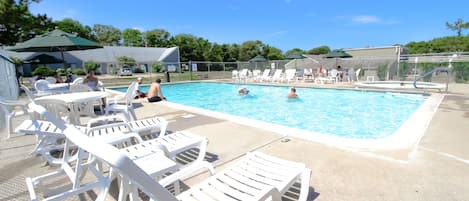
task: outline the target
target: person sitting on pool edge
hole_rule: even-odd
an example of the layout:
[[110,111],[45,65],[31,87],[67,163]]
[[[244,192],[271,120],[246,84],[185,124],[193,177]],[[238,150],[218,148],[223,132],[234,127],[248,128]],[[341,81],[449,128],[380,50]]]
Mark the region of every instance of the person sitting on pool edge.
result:
[[288,98],[291,99],[297,98],[298,96],[296,93],[296,89],[293,87],[292,87],[289,94],[288,93]]
[[242,88],[238,89],[239,96],[240,95],[242,95],[243,96],[248,94],[249,92],[249,90],[248,89],[244,87],[245,88]]
[[164,97],[162,92],[160,82],[161,84],[161,79],[157,78],[155,82],[151,85],[147,95],[148,97],[148,101],[151,102],[158,102],[164,100],[166,100],[166,98]]

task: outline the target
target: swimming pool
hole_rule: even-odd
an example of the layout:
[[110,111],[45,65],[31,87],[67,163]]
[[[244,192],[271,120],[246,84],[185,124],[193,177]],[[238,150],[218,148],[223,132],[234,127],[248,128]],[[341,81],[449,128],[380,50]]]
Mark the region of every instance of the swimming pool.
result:
[[[225,83],[197,82],[193,83],[185,83],[162,85],[163,92],[168,101],[175,103],[262,121],[317,133],[351,139],[382,139],[390,136],[397,131],[422,104],[427,100],[428,96],[421,94],[377,92],[371,91],[306,88],[297,88],[298,99],[290,100],[285,97],[291,88],[284,86],[242,85],[237,84]],[[240,96],[237,91],[241,87],[247,87],[250,91],[249,96]],[[114,88],[114,90],[125,91],[125,88]],[[142,86],[142,91],[147,91],[148,87]]]

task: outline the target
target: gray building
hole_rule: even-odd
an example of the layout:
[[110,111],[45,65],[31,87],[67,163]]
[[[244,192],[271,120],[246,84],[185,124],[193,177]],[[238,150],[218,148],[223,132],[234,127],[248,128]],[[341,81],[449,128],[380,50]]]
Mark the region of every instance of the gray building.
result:
[[[64,52],[64,59],[68,67],[75,68],[83,68],[86,61],[93,61],[99,64],[100,66],[97,71],[104,74],[110,74],[117,71],[120,67],[118,63],[118,58],[124,56],[132,58],[136,60],[136,66],[131,66],[134,70],[138,68],[145,72],[151,71],[152,65],[158,63],[165,69],[172,68],[175,66],[179,66],[180,60],[179,47],[165,48],[139,47],[109,46],[104,46],[103,48],[88,50]],[[62,68],[64,63],[56,61],[61,59],[60,52],[22,52],[4,51],[7,55],[19,58],[26,61],[18,71],[25,75],[29,75],[34,69],[40,65],[45,65],[52,69]],[[54,57],[53,62],[37,60],[38,56],[45,54]]]

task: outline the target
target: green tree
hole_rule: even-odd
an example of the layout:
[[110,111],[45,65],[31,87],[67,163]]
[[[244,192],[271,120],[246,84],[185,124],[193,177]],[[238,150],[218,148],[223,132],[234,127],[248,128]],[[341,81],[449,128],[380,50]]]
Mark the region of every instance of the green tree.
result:
[[125,56],[122,56],[117,58],[119,66],[135,66],[136,64],[136,60],[134,58]]
[[264,45],[261,41],[257,40],[255,41],[247,41],[242,44],[240,48],[239,60],[243,61],[247,61],[254,57],[258,55],[261,55]]
[[[52,21],[45,15],[40,14],[35,16],[30,13],[28,6],[31,1],[23,0],[19,1],[11,0],[0,0],[0,45],[13,45],[18,42],[22,42],[34,37],[35,36],[43,33],[54,27]],[[39,2],[38,0],[33,2]]]
[[309,50],[305,53],[315,55],[326,54],[328,53],[332,50],[329,47],[324,45],[325,46],[320,46]]
[[294,53],[303,54],[305,53],[305,51],[299,48],[294,48],[285,52],[285,56],[287,56]]
[[69,18],[66,18],[60,21],[55,21],[55,23],[60,30],[70,33],[73,33],[80,37],[82,37],[91,40],[96,40],[96,37],[93,35],[92,30],[89,26],[83,26],[80,22]]
[[263,51],[262,55],[266,58],[270,60],[283,60],[284,58],[284,57],[281,50],[277,48],[269,46],[270,45],[265,45],[263,49]]
[[161,29],[153,29],[155,30],[148,31],[144,33],[145,41],[147,46],[150,47],[169,47],[169,43],[170,33],[165,30]]
[[140,47],[144,46],[143,45],[142,33],[139,31],[140,30],[127,28],[122,32],[123,44],[125,46]]
[[106,25],[97,24],[93,25],[93,31],[98,43],[102,45],[118,45],[122,34],[120,30],[110,25]]
[[457,32],[457,36],[460,37],[461,37],[462,31],[462,29],[466,29],[469,28],[469,23],[465,23],[464,24],[463,19],[459,18],[457,21],[452,24],[451,24],[448,22],[446,22],[446,27],[449,29]]
[[240,50],[240,45],[236,44],[230,44],[232,45],[228,45],[228,55],[227,53],[224,57],[224,61],[231,62],[237,61],[239,60]]
[[206,40],[202,38],[198,38],[193,35],[189,34],[179,34],[170,38],[170,44],[173,46],[178,46],[179,48],[180,56],[180,60],[184,62],[191,61],[204,61],[210,50],[211,44]]
[[210,48],[210,53],[207,58],[209,62],[210,61],[219,62],[223,61],[223,57],[224,58],[222,46],[216,43],[213,43],[211,49]]

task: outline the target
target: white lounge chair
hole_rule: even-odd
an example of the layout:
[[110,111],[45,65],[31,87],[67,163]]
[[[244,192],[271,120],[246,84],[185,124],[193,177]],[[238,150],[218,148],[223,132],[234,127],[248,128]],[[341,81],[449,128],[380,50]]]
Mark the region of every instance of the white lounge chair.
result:
[[285,72],[285,78],[284,80],[288,83],[290,83],[290,81],[295,81],[297,80],[296,75],[296,69],[287,69]]
[[[105,200],[109,187],[112,178],[112,174],[105,175],[98,167],[96,158],[91,155],[87,160],[84,160],[88,154],[82,149],[78,149],[73,157],[69,155],[76,146],[66,139],[63,148],[63,157],[62,161],[67,161],[62,163],[60,168],[47,174],[32,178],[28,177],[26,179],[26,183],[30,196],[31,200],[37,200],[36,189],[43,190],[48,186],[41,186],[41,188],[34,188],[38,185],[48,180],[54,181],[58,178],[67,178],[69,181],[69,185],[59,189],[55,189],[47,194],[42,193],[45,196],[43,200],[52,201],[66,200],[64,199],[81,194],[94,189],[98,190],[96,196],[96,200],[101,201]],[[50,113],[46,112],[45,108],[32,102],[27,106],[31,109],[52,122],[57,129],[63,131],[63,133],[73,133],[80,136],[78,137],[87,137],[79,129],[71,125],[65,126],[65,122]],[[85,182],[82,179],[87,171],[91,172],[95,179]]]
[[[194,172],[202,168],[207,168],[213,173],[213,167],[207,161],[202,161],[205,153],[207,142],[206,138],[200,137],[196,137],[190,133],[182,132],[179,132],[165,136],[160,136],[154,140],[144,141],[138,140],[138,144],[133,145],[123,148],[120,153],[132,157],[132,161],[144,170],[144,174],[151,175],[157,174],[160,175],[166,171],[174,171],[180,169],[184,172]],[[86,141],[91,142],[100,142],[105,146],[109,143],[116,145],[131,142],[126,138],[130,135],[123,135],[118,132],[110,135],[106,134],[102,135],[98,132],[96,133],[93,129],[97,131],[101,131],[101,127],[107,127],[110,125],[104,125],[93,128],[89,131],[90,135],[88,137],[76,127],[71,125],[66,125],[65,122],[59,119],[40,106],[31,102],[30,106],[35,111],[48,119],[56,127],[61,130],[67,138],[71,135],[80,135],[75,137],[86,139],[82,143]],[[83,175],[81,162],[77,162],[76,169],[71,169],[68,163],[62,165],[63,169],[44,176],[37,177],[32,179],[27,179],[28,189],[33,200],[36,196],[34,190],[34,186],[49,175],[57,176],[55,175],[66,173],[73,183],[73,189],[80,184],[80,178]],[[174,166],[169,164],[168,169],[160,169],[154,167],[164,165],[165,166],[169,163],[158,159],[158,153],[166,153],[166,156],[172,158],[182,151],[193,148],[197,146],[203,154],[196,161],[186,166],[179,166],[174,162],[168,162],[176,165]],[[119,196],[119,200],[123,200],[127,195],[129,191],[127,179],[123,178]],[[80,160],[82,157],[81,148],[78,155],[75,159]],[[62,199],[65,194],[69,194],[70,190],[59,194]],[[68,150],[69,141],[66,140],[65,150]],[[97,185],[103,184],[100,180]],[[67,160],[66,155],[63,160]],[[81,145],[75,144],[80,148]],[[157,159],[152,162],[151,159]],[[160,157],[159,159],[165,159]]]
[[234,81],[238,81],[239,79],[239,74],[238,70],[233,70],[232,73],[232,80]]
[[239,72],[238,77],[240,82],[247,82],[248,78],[248,69],[243,69]]
[[110,166],[114,170],[118,171],[121,176],[132,185],[141,190],[153,200],[175,201],[180,200],[281,200],[281,196],[291,187],[298,182],[300,183],[299,200],[306,200],[308,195],[309,185],[310,170],[306,168],[304,164],[284,160],[263,154],[258,152],[254,153],[249,153],[244,158],[215,175],[210,177],[201,183],[184,192],[176,197],[163,187],[171,184],[188,173],[182,170],[166,177],[157,182],[131,159],[115,147],[92,140],[83,135],[80,135],[78,130],[72,127],[67,128],[67,138],[72,142],[92,155],[100,159]]
[[280,82],[282,80],[282,76],[281,78],[283,71],[283,69],[276,69],[276,71],[275,71],[273,76],[272,77],[270,81],[273,82]]
[[265,69],[262,74],[260,79],[261,83],[263,81],[270,81],[270,76],[269,78],[270,70],[271,69]]
[[[134,98],[136,95],[136,82],[132,82],[129,86],[125,95],[123,96],[117,96],[112,100],[107,102],[105,109],[105,114],[107,115],[112,112],[113,113],[120,112],[124,113],[124,114],[127,119],[127,121],[135,120],[137,119],[134,110],[132,102]],[[122,99],[126,100],[125,101],[125,104],[119,104],[118,101]]]

